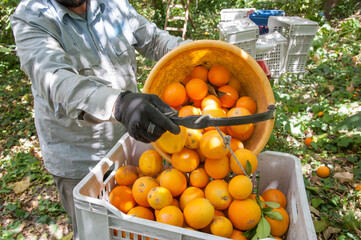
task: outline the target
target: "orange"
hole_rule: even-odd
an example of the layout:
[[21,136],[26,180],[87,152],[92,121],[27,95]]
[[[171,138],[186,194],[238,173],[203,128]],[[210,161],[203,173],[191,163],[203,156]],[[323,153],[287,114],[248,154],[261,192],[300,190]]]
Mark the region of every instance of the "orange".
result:
[[289,225],[289,216],[285,209],[282,207],[276,209],[272,209],[272,211],[276,211],[280,213],[282,215],[283,219],[284,220],[278,220],[271,218],[266,215],[265,217],[266,219],[269,223],[271,227],[271,235],[275,237],[279,237],[283,235],[287,230]]
[[137,206],[133,208],[129,210],[130,211],[126,214],[129,215],[145,219],[152,220],[154,221],[155,220],[153,212],[148,208],[141,206]]
[[228,188],[229,190],[229,192],[234,199],[238,199],[239,200],[244,199],[249,197],[252,192],[253,188],[253,186],[252,182],[250,178],[244,175],[237,175],[230,180]]
[[[230,130],[230,131],[240,135],[244,134],[250,130],[254,124],[252,123],[248,124],[238,125],[228,126],[227,129]],[[227,113],[227,117],[234,117],[251,115],[251,113],[247,110],[248,109],[235,107],[235,108],[230,109]],[[245,141],[241,139],[240,139],[238,140]]]
[[326,166],[320,166],[317,170],[317,175],[320,177],[325,178],[329,176],[330,174],[330,169]]
[[229,238],[233,240],[247,240],[247,239],[242,233],[242,232],[236,229],[233,229],[233,231],[230,237]]
[[161,186],[166,188],[171,192],[173,197],[175,197],[181,195],[186,188],[187,186],[187,180],[184,174],[178,170],[174,168],[169,168],[171,169],[166,169],[161,175],[159,181]]
[[[232,150],[234,152],[239,149],[244,149],[244,145],[239,139],[235,138],[231,138],[230,143],[230,147]],[[230,151],[229,152],[227,155],[228,158],[229,156],[229,159],[232,155]]]
[[221,108],[222,104],[221,106],[221,102],[220,100],[217,96],[213,95],[209,95],[204,98],[203,99],[201,103],[201,108],[204,109],[207,107]]
[[[250,174],[255,173],[253,172],[257,169],[258,163],[258,161],[256,155],[251,151],[247,149],[239,149],[234,152],[234,153],[236,157],[242,166],[245,171],[247,170],[246,165],[247,167],[247,161],[251,164],[252,168]],[[244,173],[236,160],[233,156],[231,156],[230,161],[230,166],[232,171],[238,175],[244,175]]]
[[173,107],[177,107],[184,103],[186,99],[186,91],[185,86],[178,82],[176,83],[172,83],[166,86],[163,92],[163,101]]
[[172,166],[182,172],[190,172],[194,170],[198,167],[200,161],[199,158],[198,153],[194,150],[184,147],[181,151],[176,153],[172,154],[171,160]]
[[208,157],[204,156],[200,149],[201,148],[197,148],[196,150],[200,158],[200,162],[203,163],[204,163],[207,158]]
[[192,115],[201,115],[201,109],[190,105],[187,105],[183,107],[179,110],[179,112],[178,116],[180,117],[184,117]]
[[226,177],[229,174],[230,170],[230,162],[228,157],[226,156],[223,157],[218,159],[215,159],[207,158],[204,164],[204,168],[207,174],[214,179],[222,179]]
[[[256,193],[251,193],[253,194],[250,194],[249,198],[257,202],[256,197]],[[267,205],[264,204],[265,201],[261,195],[259,195],[259,199],[262,201],[261,208],[263,208]]]
[[184,222],[184,217],[182,211],[178,208],[174,206],[166,206],[159,211],[156,217],[157,222],[159,222],[172,225],[175,226],[182,227]]
[[195,67],[192,71],[190,75],[193,80],[193,78],[197,78],[201,79],[206,82],[208,78],[208,69],[205,67],[200,65],[200,66]]
[[195,149],[199,148],[199,143],[201,138],[203,134],[203,130],[199,129],[193,129],[187,128],[187,139],[185,144],[185,148],[186,147],[190,149]]
[[231,130],[231,129],[227,127],[227,133],[234,138],[235,138],[241,141],[245,141],[251,137],[253,133],[255,124],[252,124],[250,128],[245,132],[241,134],[236,133]]
[[191,80],[186,84],[186,92],[189,97],[190,98],[194,100],[202,100],[208,93],[208,87],[206,83],[206,82],[201,79],[197,78],[195,78]]
[[210,224],[213,219],[214,215],[214,208],[210,201],[208,199],[204,198],[196,198],[192,200],[185,206],[183,213],[187,224],[191,227],[195,229],[201,229],[205,227],[209,224]]
[[196,169],[190,173],[189,179],[190,185],[195,187],[202,188],[206,186],[209,182],[210,181],[209,176],[206,172],[204,168],[198,168]]
[[173,199],[171,192],[167,189],[163,187],[156,187],[152,189],[151,189],[148,194],[147,197],[148,202],[150,206],[154,209],[159,210],[166,206],[172,205]]
[[223,94],[220,98],[220,99],[222,106],[222,107],[229,108],[233,107],[239,97],[239,95],[236,89],[229,85],[224,85],[219,88],[218,91],[219,92]]
[[213,235],[219,236],[223,237],[228,238],[232,235],[233,230],[233,226],[230,220],[227,218],[223,216],[215,216],[213,220],[210,225],[210,230]]
[[361,184],[360,184],[356,186],[355,189],[357,191],[361,191]]
[[132,187],[132,193],[135,201],[140,205],[146,207],[150,207],[149,202],[148,204],[147,196],[149,192],[152,188],[157,187],[159,186],[158,182],[153,177],[145,176],[137,179],[134,183]]
[[305,145],[310,146],[311,146],[311,142],[315,140],[311,137],[307,137],[304,141]]
[[208,75],[208,79],[211,84],[215,86],[222,86],[226,84],[230,81],[231,77],[231,73],[230,72],[225,66],[221,65],[215,65],[209,70]]
[[[221,136],[218,132],[217,130],[210,130],[203,134],[202,138],[200,140],[200,150],[204,156],[208,158],[212,158],[217,159],[226,156],[229,150],[228,149],[225,145]],[[225,136],[224,132],[222,135]]]
[[173,134],[168,131],[162,134],[162,135],[159,139],[155,141],[155,144],[164,152],[171,154],[178,152],[182,150],[186,142],[187,138],[187,129],[183,126],[179,126],[181,130],[179,134]]
[[[226,117],[226,113],[220,108],[210,107],[212,108],[207,107],[202,111],[202,115],[210,115],[210,117],[217,118],[222,118]],[[213,127],[209,127],[205,128],[205,131],[215,130],[217,128]],[[224,126],[219,126],[219,129],[223,132],[225,131],[226,127]]]
[[160,154],[154,150],[148,150],[144,152],[143,152],[139,159],[139,167],[143,175],[152,177],[156,175],[160,172],[163,167],[163,160]]
[[214,217],[219,216],[224,216],[225,218],[225,215],[223,211],[215,209],[214,212],[215,210],[214,215]]
[[190,98],[189,100],[189,104],[195,107],[200,108],[201,108],[201,105],[202,99],[198,100],[195,100]]
[[318,111],[318,116],[321,117],[325,114],[321,111],[319,113]]
[[252,114],[256,113],[257,104],[256,103],[251,97],[247,96],[242,96],[244,97],[239,98],[236,103],[236,107],[241,107],[245,108]]
[[132,190],[129,187],[125,186],[116,186],[110,193],[109,198],[109,202],[118,209],[124,213],[126,213],[136,205],[136,203],[134,199],[132,194]]
[[120,185],[127,186],[132,185],[139,176],[138,168],[132,165],[125,165],[123,166],[122,166],[118,169],[117,170],[114,177],[117,184]]
[[192,79],[190,75],[188,75],[181,83],[185,86],[188,82]]
[[196,198],[205,198],[204,193],[200,188],[194,187],[189,187],[184,190],[184,191],[181,195],[179,199],[180,209],[183,210],[184,210],[185,206],[192,200]]
[[214,180],[210,182],[209,182],[206,187],[204,193],[205,191],[205,197],[211,202],[215,209],[220,210],[225,210],[231,204],[232,200],[232,198],[229,192],[228,188],[228,184],[226,181],[222,180]]
[[265,191],[264,191],[261,196],[263,197],[264,201],[269,202],[274,202],[279,203],[284,209],[287,205],[287,201],[286,197],[283,192],[277,189],[269,189]]
[[253,200],[249,198],[245,198],[247,199],[239,200],[234,200],[230,205],[228,209],[228,216],[232,223],[235,228],[242,231],[246,231],[250,229],[251,229],[257,225],[261,217],[261,210],[258,204]]
[[231,76],[230,80],[227,85],[229,85],[236,89],[238,93],[240,93],[242,89],[242,87],[240,81],[233,76]]

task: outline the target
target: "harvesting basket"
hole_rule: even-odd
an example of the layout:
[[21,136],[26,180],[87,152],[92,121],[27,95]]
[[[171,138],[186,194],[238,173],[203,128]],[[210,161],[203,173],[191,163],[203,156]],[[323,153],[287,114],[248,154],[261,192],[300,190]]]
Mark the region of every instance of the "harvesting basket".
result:
[[[267,111],[268,106],[275,103],[273,92],[267,76],[257,62],[247,53],[241,49],[229,43],[217,40],[199,40],[184,44],[174,49],[165,55],[154,67],[148,76],[143,89],[143,93],[152,93],[162,97],[164,88],[172,82],[181,82],[191,73],[192,69],[199,65],[202,65],[209,69],[218,63],[228,68],[232,75],[239,80],[246,95],[252,97],[257,103],[257,113],[262,113]],[[274,119],[256,123],[253,135],[248,140],[244,142],[245,147],[253,152],[257,155],[262,151],[270,136],[274,125]],[[159,150],[153,142],[153,146],[167,161],[171,156]]]

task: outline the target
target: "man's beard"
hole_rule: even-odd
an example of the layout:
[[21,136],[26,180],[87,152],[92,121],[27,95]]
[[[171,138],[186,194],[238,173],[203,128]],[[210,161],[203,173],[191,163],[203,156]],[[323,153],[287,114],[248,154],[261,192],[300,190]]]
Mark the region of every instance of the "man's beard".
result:
[[55,0],[66,7],[79,7],[83,5],[87,0],[79,0],[81,1],[77,0]]

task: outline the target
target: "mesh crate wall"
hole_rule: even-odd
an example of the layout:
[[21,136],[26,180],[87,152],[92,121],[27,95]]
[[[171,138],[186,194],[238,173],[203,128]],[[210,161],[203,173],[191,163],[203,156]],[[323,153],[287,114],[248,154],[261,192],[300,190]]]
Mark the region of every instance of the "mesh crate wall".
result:
[[219,39],[226,42],[230,43],[242,49],[248,53],[251,57],[256,58],[256,42],[259,35],[259,30],[257,25],[247,18],[243,19],[235,20],[236,21],[221,22],[217,25],[219,32]]
[[284,61],[286,57],[287,43],[287,39],[277,32],[269,33],[264,35],[260,35],[260,36],[256,43],[256,60],[262,60],[266,61],[269,68],[271,72],[271,76],[274,78],[278,78],[282,74],[284,70]]
[[318,24],[315,22],[310,20],[295,16],[287,16],[285,17],[273,16],[269,18],[268,26],[269,25],[270,32],[280,32],[283,36],[287,38],[288,42],[287,52],[286,56],[285,65],[285,72],[292,73],[304,73],[309,54],[310,48],[312,44],[313,39],[317,32]]

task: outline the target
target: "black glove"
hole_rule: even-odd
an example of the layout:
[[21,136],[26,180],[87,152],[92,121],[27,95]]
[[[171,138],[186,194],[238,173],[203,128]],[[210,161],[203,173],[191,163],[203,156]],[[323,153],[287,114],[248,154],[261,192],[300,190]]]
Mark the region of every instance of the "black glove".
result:
[[116,101],[115,112],[115,118],[124,125],[131,136],[137,140],[147,143],[156,141],[164,132],[168,131],[174,134],[178,134],[180,130],[179,126],[169,119],[164,113],[170,113],[175,111],[167,104],[162,101],[158,96],[153,94],[133,93],[128,91],[120,94]]

